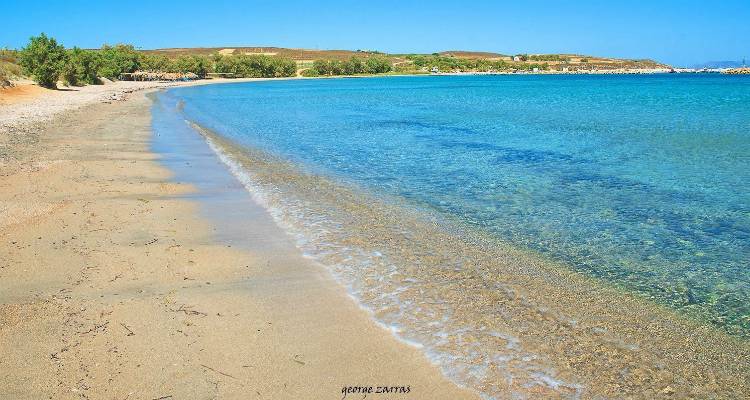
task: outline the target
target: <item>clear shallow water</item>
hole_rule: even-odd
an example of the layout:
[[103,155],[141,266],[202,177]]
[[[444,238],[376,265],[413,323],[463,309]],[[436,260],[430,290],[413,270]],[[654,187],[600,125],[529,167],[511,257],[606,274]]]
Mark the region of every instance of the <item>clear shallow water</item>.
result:
[[513,243],[543,252],[576,268],[635,290],[677,309],[699,315],[735,334],[750,336],[750,83],[750,79],[739,76],[530,76],[426,77],[272,82],[197,87],[178,91],[190,119],[239,143],[264,150],[299,163],[313,171],[356,182],[377,193],[386,192],[456,216]]
[[[750,99],[750,78],[718,76],[483,76],[479,77],[429,77],[280,81],[185,88],[164,93],[155,109],[155,129],[184,129],[186,119],[215,132],[209,135],[235,173],[309,254],[330,267],[364,306],[402,338],[421,345],[449,376],[489,396],[511,392],[515,397],[587,397],[621,395],[655,397],[673,392],[700,396],[716,390],[712,385],[743,391],[735,382],[747,380],[747,345],[709,333],[680,337],[696,328],[648,306],[566,274],[565,270],[582,271],[741,338],[748,338],[750,213],[747,189],[750,115],[744,106]],[[560,268],[548,268],[545,259],[558,260]],[[523,248],[540,253],[542,258],[525,254]],[[695,353],[695,359],[685,359],[685,350]]]

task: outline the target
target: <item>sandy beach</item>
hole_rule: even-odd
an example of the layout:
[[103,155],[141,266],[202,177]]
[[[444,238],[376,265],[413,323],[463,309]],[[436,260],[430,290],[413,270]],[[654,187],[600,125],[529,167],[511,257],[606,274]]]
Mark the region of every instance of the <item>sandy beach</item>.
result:
[[[388,387],[391,394],[367,394],[367,398],[459,399],[479,397],[447,380],[419,349],[401,342],[373,321],[321,267],[304,258],[291,241],[249,197],[241,200],[253,233],[242,246],[222,240],[221,226],[200,216],[196,187],[177,181],[150,148],[151,135],[148,93],[165,84],[120,83],[112,85],[90,86],[74,92],[43,92],[0,104],[0,344],[1,398],[18,399],[69,399],[344,398],[345,387]],[[361,394],[347,394],[346,398],[364,398]]]
[[494,400],[750,400],[750,87],[744,37],[750,36],[750,1],[727,0],[718,7],[692,7],[684,2],[539,5],[529,4],[433,2],[428,8],[415,5],[235,2],[230,4],[131,2],[117,8],[9,0],[0,47],[0,400],[52,399],[175,400],[179,399]]

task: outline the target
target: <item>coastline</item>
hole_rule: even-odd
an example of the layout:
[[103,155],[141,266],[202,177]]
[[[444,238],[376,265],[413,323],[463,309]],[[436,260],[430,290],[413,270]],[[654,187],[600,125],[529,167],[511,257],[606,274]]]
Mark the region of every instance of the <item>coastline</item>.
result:
[[[368,318],[321,267],[305,260],[259,206],[244,201],[258,230],[255,237],[270,245],[252,249],[223,242],[214,223],[198,217],[200,205],[191,198],[199,195],[193,185],[172,181],[172,174],[151,149],[150,102],[143,93],[165,85],[114,86],[81,101],[50,106],[50,99],[14,105],[0,120],[3,124],[0,227],[2,264],[0,271],[0,346],[4,355],[0,367],[8,372],[0,387],[0,392],[14,398],[188,398],[217,396],[232,398],[342,398],[342,387],[363,385],[409,387],[409,394],[395,393],[377,398],[476,398],[476,394],[453,385],[415,348],[400,342]],[[27,114],[15,113],[26,106]]]
[[[57,115],[45,130],[34,124],[23,125],[4,147],[0,183],[3,200],[0,251],[8,265],[0,268],[1,318],[9,324],[0,330],[0,346],[9,357],[0,367],[14,371],[17,384],[0,387],[22,399],[34,384],[35,395],[141,398],[253,395],[285,398],[341,396],[341,385],[366,385],[368,377],[377,376],[375,384],[410,385],[411,393],[393,398],[459,398],[476,396],[449,383],[419,349],[395,338],[356,304],[327,270],[305,259],[261,207],[223,201],[174,171],[164,153],[153,151],[146,94],[155,88],[138,88],[117,99],[70,108],[71,115]],[[628,296],[624,310],[608,302],[614,289],[593,290],[579,274],[548,274],[542,260],[499,247],[512,270],[503,272],[508,284],[487,292],[480,275],[461,278],[449,271],[444,282],[458,281],[457,290],[478,293],[472,308],[525,303],[508,321],[509,326],[542,323],[560,343],[550,344],[548,335],[537,334],[538,348],[575,361],[561,377],[574,379],[577,368],[603,375],[596,367],[607,360],[648,361],[621,382],[614,373],[601,382],[608,395],[640,390],[644,385],[678,379],[678,385],[659,385],[647,394],[653,398],[708,396],[712,390],[740,394],[746,385],[731,386],[732,378],[747,376],[741,368],[748,347],[676,316],[663,319],[663,310]],[[220,221],[205,216],[206,202],[222,214],[231,209],[260,229],[245,244]],[[174,160],[197,181],[208,178],[194,156]],[[549,281],[574,283],[575,298],[563,288],[545,286],[527,276],[529,268]],[[259,163],[227,142],[221,149],[241,162]],[[545,384],[566,390],[571,397],[593,395],[553,379]],[[489,335],[497,348],[512,346],[515,338]],[[542,386],[514,388],[544,397],[553,395]],[[50,348],[25,348],[29,337]],[[237,83],[241,80],[191,82],[186,84]],[[451,241],[431,231],[421,237]],[[688,337],[670,336],[668,332],[692,332]],[[721,352],[734,346],[736,359]],[[179,387],[186,381],[201,383],[192,388]],[[603,314],[587,314],[588,307],[597,307]],[[641,341],[656,332],[654,343]],[[251,342],[252,353],[239,346]],[[331,348],[346,354],[325,354]],[[34,265],[32,273],[18,269]],[[317,366],[314,371],[293,369]]]
[[[237,176],[246,176],[245,185],[273,215],[277,223],[306,242],[304,230],[283,209],[305,215],[298,203],[323,203],[308,214],[317,215],[338,206],[347,215],[357,215],[350,220],[333,219],[333,225],[342,224],[348,236],[340,243],[315,254],[315,244],[302,247],[308,256],[327,266],[352,297],[382,325],[395,327],[394,334],[406,343],[417,343],[453,380],[479,389],[490,398],[515,395],[545,398],[608,398],[626,395],[630,398],[710,398],[712,393],[733,399],[745,390],[743,361],[750,352],[747,344],[711,327],[689,319],[623,289],[573,271],[534,252],[521,249],[432,216],[424,220],[402,212],[398,207],[382,206],[377,199],[321,177],[296,170],[295,166],[243,147],[203,127],[195,126]],[[444,265],[451,266],[457,253],[478,263],[464,272],[427,264],[429,258],[439,258]],[[384,252],[376,257],[386,259],[385,272],[377,266],[363,267],[377,261],[356,259],[356,254],[370,254],[377,250]],[[381,223],[397,219],[409,234],[403,240]],[[438,315],[450,314],[452,322],[435,330],[428,328]],[[353,268],[368,269],[358,277],[340,263],[342,259]],[[404,260],[385,253],[387,247],[402,253]],[[326,235],[321,238],[326,243],[336,242],[339,237]],[[401,309],[414,298],[418,309]],[[387,270],[389,262],[401,265],[399,271]],[[394,316],[393,309],[410,316],[406,319]],[[380,283],[377,276],[390,275],[388,283]],[[472,302],[464,303],[460,294],[470,295]],[[416,285],[412,282],[433,282],[434,286]],[[504,373],[513,377],[509,383],[501,377]],[[275,177],[282,177],[290,184],[281,184]],[[313,197],[308,191],[323,194],[320,198]],[[330,200],[347,199],[333,206]]]
[[126,100],[130,94],[146,90],[152,90],[172,87],[259,81],[275,79],[308,79],[310,78],[244,78],[230,79],[222,78],[181,82],[148,82],[120,81],[99,85],[89,85],[78,87],[65,87],[58,89],[46,89],[27,81],[6,89],[0,89],[0,134],[19,132],[38,129],[39,125],[62,113],[76,110],[86,106],[101,103],[109,103]]
[[[630,396],[634,398],[707,397],[712,393],[732,398],[744,392],[747,373],[742,362],[748,354],[747,344],[690,320],[631,293],[593,279],[535,255],[483,237],[455,235],[455,226],[433,230],[432,219],[426,222],[351,189],[349,185],[314,174],[306,174],[293,164],[252,147],[243,146],[197,125],[211,141],[248,188],[277,217],[277,223],[300,238],[302,249],[335,272],[356,298],[384,325],[406,328],[398,335],[404,340],[422,344],[432,359],[449,360],[447,373],[458,370],[476,374],[468,386],[481,388],[485,393],[521,393],[544,397],[560,395],[545,390],[562,389],[563,396],[604,397]],[[442,332],[429,328],[439,315],[449,315],[458,322],[452,326],[438,323]],[[463,265],[457,254],[476,262],[473,267],[450,270],[452,265]],[[513,369],[513,378],[505,389],[505,379],[497,375]],[[469,356],[461,350],[467,343],[479,349]],[[450,359],[457,359],[465,368],[453,368]],[[306,224],[315,225],[315,231],[306,231]],[[182,125],[189,116],[182,116],[178,122]],[[392,228],[388,221],[400,221]],[[377,277],[389,276],[385,283]]]

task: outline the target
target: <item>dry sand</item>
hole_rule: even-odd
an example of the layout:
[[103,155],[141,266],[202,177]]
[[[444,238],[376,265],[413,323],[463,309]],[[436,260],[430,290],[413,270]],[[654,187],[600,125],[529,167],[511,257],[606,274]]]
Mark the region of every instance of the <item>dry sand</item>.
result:
[[158,163],[157,155],[150,151],[150,100],[138,90],[156,85],[134,83],[89,87],[77,92],[59,92],[0,107],[0,369],[0,399],[206,399],[211,398],[340,399],[343,386],[409,386],[409,394],[367,395],[371,399],[447,399],[476,398],[475,394],[454,385],[417,349],[400,342],[370,319],[329,276],[328,272],[304,259],[261,209],[253,229],[264,242],[258,251],[231,247],[217,238],[214,224],[197,216],[198,204],[185,196],[196,189],[170,180],[170,172]]
[[31,84],[22,84],[0,89],[0,105],[9,105],[19,103],[26,103],[44,95],[52,95],[53,91]]

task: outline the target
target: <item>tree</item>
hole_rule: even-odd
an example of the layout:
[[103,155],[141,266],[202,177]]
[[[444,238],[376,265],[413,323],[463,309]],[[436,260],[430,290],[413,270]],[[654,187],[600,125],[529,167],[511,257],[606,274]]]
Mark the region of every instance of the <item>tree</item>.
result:
[[272,73],[271,77],[286,77],[295,76],[297,71],[297,65],[295,61],[291,59],[280,57],[275,57],[270,59],[270,63],[272,67]]
[[139,68],[140,58],[139,54],[132,45],[119,44],[115,46],[104,45],[99,52],[100,60],[99,75],[109,78],[118,78],[123,73],[131,73],[135,71]]
[[337,60],[331,60],[330,63],[331,74],[334,75],[343,75],[344,73],[344,65],[341,61]]
[[319,75],[331,75],[331,69],[330,62],[327,60],[315,60],[313,64],[312,69]]
[[366,67],[365,72],[373,74],[391,72],[392,66],[388,59],[384,57],[377,56],[375,57],[371,57],[366,60]]
[[139,61],[139,69],[147,71],[168,71],[170,72],[174,70],[171,60],[165,56],[161,55],[155,55],[141,54]]
[[365,72],[365,65],[361,59],[357,57],[352,57],[344,63],[344,73],[348,75],[352,75],[361,74]]
[[211,66],[209,61],[207,57],[201,56],[193,56],[193,64],[194,70],[190,72],[192,72],[199,76],[200,78],[204,78],[210,70]]
[[365,73],[372,74],[384,73],[392,70],[392,66],[390,62],[386,57],[380,56],[375,56],[367,58],[364,62],[358,58],[354,57],[344,62],[337,60],[315,60],[310,73],[305,74],[308,76],[323,75],[333,76],[346,74],[349,75]]
[[66,60],[61,75],[62,79],[69,85],[76,85],[95,84],[99,82],[97,75],[98,67],[98,56],[93,52],[75,47],[67,51]]
[[[242,77],[267,78],[292,76],[296,75],[297,66],[294,60],[282,57],[271,57],[263,55],[241,55],[226,55],[228,56],[216,55],[212,56],[213,70],[218,73],[232,73],[236,77]],[[201,57],[202,62],[207,72],[209,65],[208,60]],[[200,66],[192,71],[189,71],[201,75],[196,69],[200,69]]]
[[231,57],[222,55],[217,53],[212,56],[213,66],[213,71],[217,73],[234,73],[233,61]]
[[25,71],[34,78],[34,79],[40,86],[50,88],[56,88],[56,83],[65,64],[66,56],[64,47],[56,42],[54,38],[47,37],[43,32],[39,36],[31,37],[28,45],[20,53],[20,62]]
[[189,55],[187,56],[181,56],[174,61],[172,69],[176,72],[185,73],[193,73],[197,75],[201,78],[205,76],[209,69],[209,62],[204,56]]

